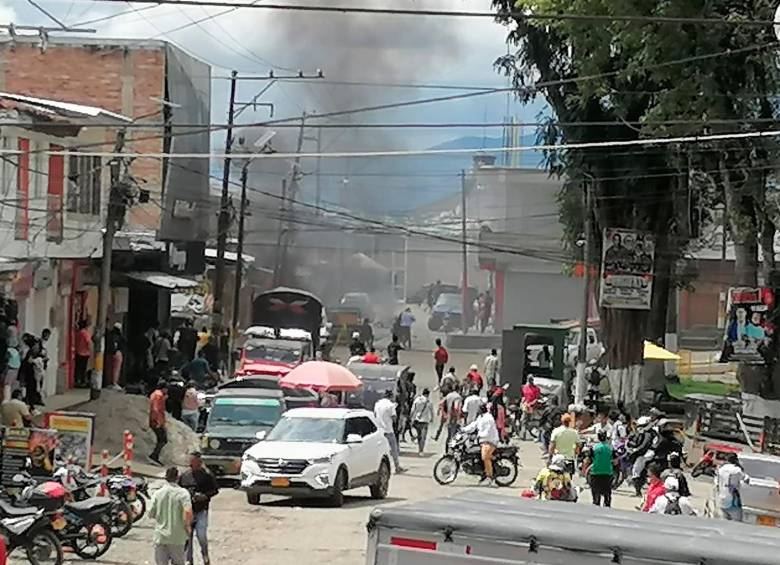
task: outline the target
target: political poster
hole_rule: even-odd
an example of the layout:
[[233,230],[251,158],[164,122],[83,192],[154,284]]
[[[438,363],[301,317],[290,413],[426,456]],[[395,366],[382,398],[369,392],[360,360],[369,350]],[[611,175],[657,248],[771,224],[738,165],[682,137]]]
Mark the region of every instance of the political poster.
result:
[[775,329],[768,319],[768,313],[773,308],[775,299],[773,289],[764,287],[753,288],[745,287],[729,288],[727,300],[726,322],[723,348],[721,356],[721,362],[740,362],[748,364],[760,365],[765,364],[765,353],[769,345]]
[[58,440],[55,454],[57,459],[63,461],[72,461],[85,469],[91,468],[92,458],[92,449],[94,433],[94,414],[90,413],[66,412],[53,412],[47,414],[45,419],[48,428],[56,430]]
[[0,482],[4,486],[14,486],[13,476],[22,471],[28,471],[32,476],[48,477],[52,475],[54,468],[54,454],[57,441],[56,431],[50,429],[18,428],[4,427],[2,438],[2,451],[0,455],[0,463],[1,467]]
[[603,233],[602,272],[600,287],[600,304],[602,308],[649,310],[651,306],[655,244],[654,236],[639,231],[619,228],[606,228]]

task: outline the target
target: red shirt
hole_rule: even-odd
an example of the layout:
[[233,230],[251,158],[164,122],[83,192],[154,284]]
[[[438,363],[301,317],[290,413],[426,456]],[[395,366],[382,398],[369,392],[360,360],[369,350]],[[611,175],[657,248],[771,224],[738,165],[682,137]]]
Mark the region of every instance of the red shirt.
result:
[[157,389],[150,395],[149,404],[149,425],[153,428],[161,428],[165,426],[166,419],[165,412],[165,402],[166,404],[165,394],[162,390]]
[[91,336],[89,331],[85,328],[78,331],[76,335],[75,344],[75,350],[77,355],[85,357],[89,357],[91,354]]
[[522,386],[522,394],[524,402],[529,405],[533,405],[537,401],[541,395],[541,389],[537,385],[528,383]]
[[364,363],[375,364],[379,364],[380,362],[380,358],[376,353],[368,352],[363,357],[362,362]]
[[441,346],[436,349],[434,353],[434,357],[436,365],[444,365],[448,362],[449,358],[448,352],[445,347]]
[[469,380],[476,386],[480,388],[481,388],[483,384],[483,380],[482,376],[477,372],[479,371],[470,371],[467,376],[468,376]]
[[648,487],[644,504],[642,508],[642,512],[649,512],[656,500],[658,498],[666,493],[663,481],[657,478],[651,478]]

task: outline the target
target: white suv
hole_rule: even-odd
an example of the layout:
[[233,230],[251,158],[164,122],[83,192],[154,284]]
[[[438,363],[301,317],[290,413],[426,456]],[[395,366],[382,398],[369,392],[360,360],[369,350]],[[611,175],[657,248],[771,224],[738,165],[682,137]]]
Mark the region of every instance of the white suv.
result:
[[343,505],[343,492],[350,489],[368,486],[374,499],[381,499],[387,496],[390,478],[390,449],[384,434],[378,430],[373,414],[367,411],[342,408],[301,408],[287,411],[271,431],[261,441],[250,448],[243,454],[241,469],[241,487],[247,494],[249,504],[259,504],[261,494],[270,494],[304,498],[327,497],[335,507]]

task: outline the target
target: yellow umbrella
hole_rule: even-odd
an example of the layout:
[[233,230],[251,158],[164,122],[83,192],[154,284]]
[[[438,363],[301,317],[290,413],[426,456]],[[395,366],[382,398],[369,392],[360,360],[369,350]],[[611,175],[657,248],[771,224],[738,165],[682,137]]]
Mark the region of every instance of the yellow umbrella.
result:
[[647,360],[675,361],[680,360],[680,356],[648,341],[644,341],[644,359]]

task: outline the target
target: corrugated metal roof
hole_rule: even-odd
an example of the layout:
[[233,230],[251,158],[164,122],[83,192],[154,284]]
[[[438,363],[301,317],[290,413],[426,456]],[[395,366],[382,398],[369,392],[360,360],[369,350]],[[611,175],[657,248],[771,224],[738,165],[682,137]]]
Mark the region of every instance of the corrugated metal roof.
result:
[[23,112],[28,112],[49,117],[82,122],[87,118],[93,118],[102,122],[116,122],[117,125],[132,122],[132,118],[98,107],[48,99],[38,98],[19,94],[0,92],[0,101],[6,105],[8,101],[13,102],[16,109]]
[[151,271],[149,272],[134,271],[126,273],[126,276],[132,279],[147,283],[158,287],[171,290],[193,288],[199,287],[199,283],[193,280],[164,273]]

